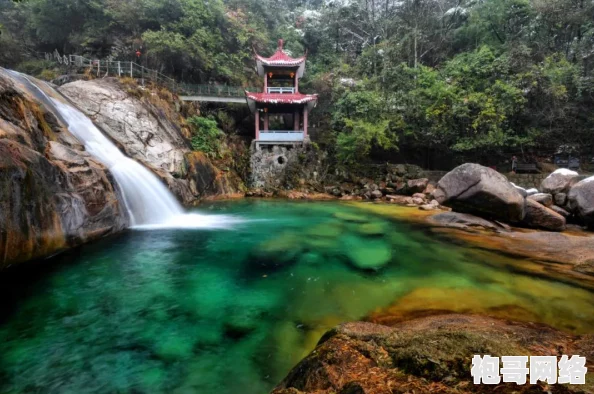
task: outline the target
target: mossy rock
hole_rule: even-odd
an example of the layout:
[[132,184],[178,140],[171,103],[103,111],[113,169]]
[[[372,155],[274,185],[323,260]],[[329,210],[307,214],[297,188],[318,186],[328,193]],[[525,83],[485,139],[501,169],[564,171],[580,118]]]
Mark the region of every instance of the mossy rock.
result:
[[284,233],[277,237],[263,242],[258,245],[250,252],[250,256],[253,263],[262,267],[276,267],[288,264],[295,261],[304,249],[304,240],[305,236],[292,233]]
[[344,252],[349,261],[350,264],[359,269],[366,270],[379,270],[388,264],[392,258],[392,251],[390,246],[382,240],[364,239],[357,237],[350,236],[344,238]]
[[385,222],[373,221],[375,222],[364,223],[357,226],[356,229],[360,234],[371,236],[380,236],[385,234],[389,231],[388,226]]
[[365,223],[369,221],[369,218],[365,216],[347,212],[335,212],[333,215],[334,217],[343,221],[349,222],[360,223]]
[[333,222],[327,223],[320,224],[308,229],[306,234],[309,236],[331,238],[336,238],[340,236],[343,232],[344,228],[340,222]]
[[318,237],[317,238],[313,237],[305,238],[305,243],[307,247],[315,251],[329,251],[336,250],[336,251],[340,249],[340,243],[337,239]]

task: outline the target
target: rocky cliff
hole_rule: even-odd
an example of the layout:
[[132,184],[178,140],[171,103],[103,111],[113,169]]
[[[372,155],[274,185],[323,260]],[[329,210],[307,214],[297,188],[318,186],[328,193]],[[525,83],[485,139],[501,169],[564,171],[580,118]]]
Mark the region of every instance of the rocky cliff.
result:
[[185,205],[192,204],[200,198],[237,193],[242,183],[236,175],[219,170],[201,152],[193,152],[189,143],[190,132],[176,106],[174,96],[167,91],[140,87],[133,81],[120,81],[114,78],[86,81],[78,81],[66,84],[59,88],[60,92],[66,96],[115,142],[126,155],[140,162],[157,174]]
[[0,69],[0,268],[27,260],[44,257],[93,239],[122,230],[128,225],[128,217],[119,201],[119,191],[111,175],[103,165],[92,158],[59,118],[34,90],[6,70]]

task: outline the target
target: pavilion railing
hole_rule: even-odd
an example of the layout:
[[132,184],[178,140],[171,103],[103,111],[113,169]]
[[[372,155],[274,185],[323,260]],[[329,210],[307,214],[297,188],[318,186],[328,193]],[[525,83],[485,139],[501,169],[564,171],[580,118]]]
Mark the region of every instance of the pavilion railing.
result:
[[291,94],[295,93],[295,88],[291,87],[268,87],[267,89],[267,93],[272,94]]
[[260,130],[259,135],[259,141],[304,141],[304,130]]

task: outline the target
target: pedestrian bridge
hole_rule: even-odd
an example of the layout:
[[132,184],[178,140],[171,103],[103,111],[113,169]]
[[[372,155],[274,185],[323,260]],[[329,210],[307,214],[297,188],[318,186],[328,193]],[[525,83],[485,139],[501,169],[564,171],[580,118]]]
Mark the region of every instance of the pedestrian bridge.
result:
[[205,85],[183,84],[178,84],[178,95],[182,101],[216,102],[225,103],[230,103],[247,104],[245,94],[245,90],[256,92],[261,91],[261,88],[257,88],[251,87],[247,88],[222,85]]

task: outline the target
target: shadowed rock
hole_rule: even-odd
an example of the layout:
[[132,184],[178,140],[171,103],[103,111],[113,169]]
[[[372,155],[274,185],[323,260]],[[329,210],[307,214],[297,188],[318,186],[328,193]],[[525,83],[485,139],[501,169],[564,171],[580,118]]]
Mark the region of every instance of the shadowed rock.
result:
[[572,187],[568,195],[568,204],[571,210],[579,216],[590,229],[594,229],[594,177],[590,177],[579,182]]
[[435,199],[442,205],[451,207],[454,211],[473,214],[485,217],[508,222],[520,222],[524,216],[524,196],[508,181],[506,177],[494,170],[477,164],[467,163],[456,168],[447,174],[440,180],[434,193]]

